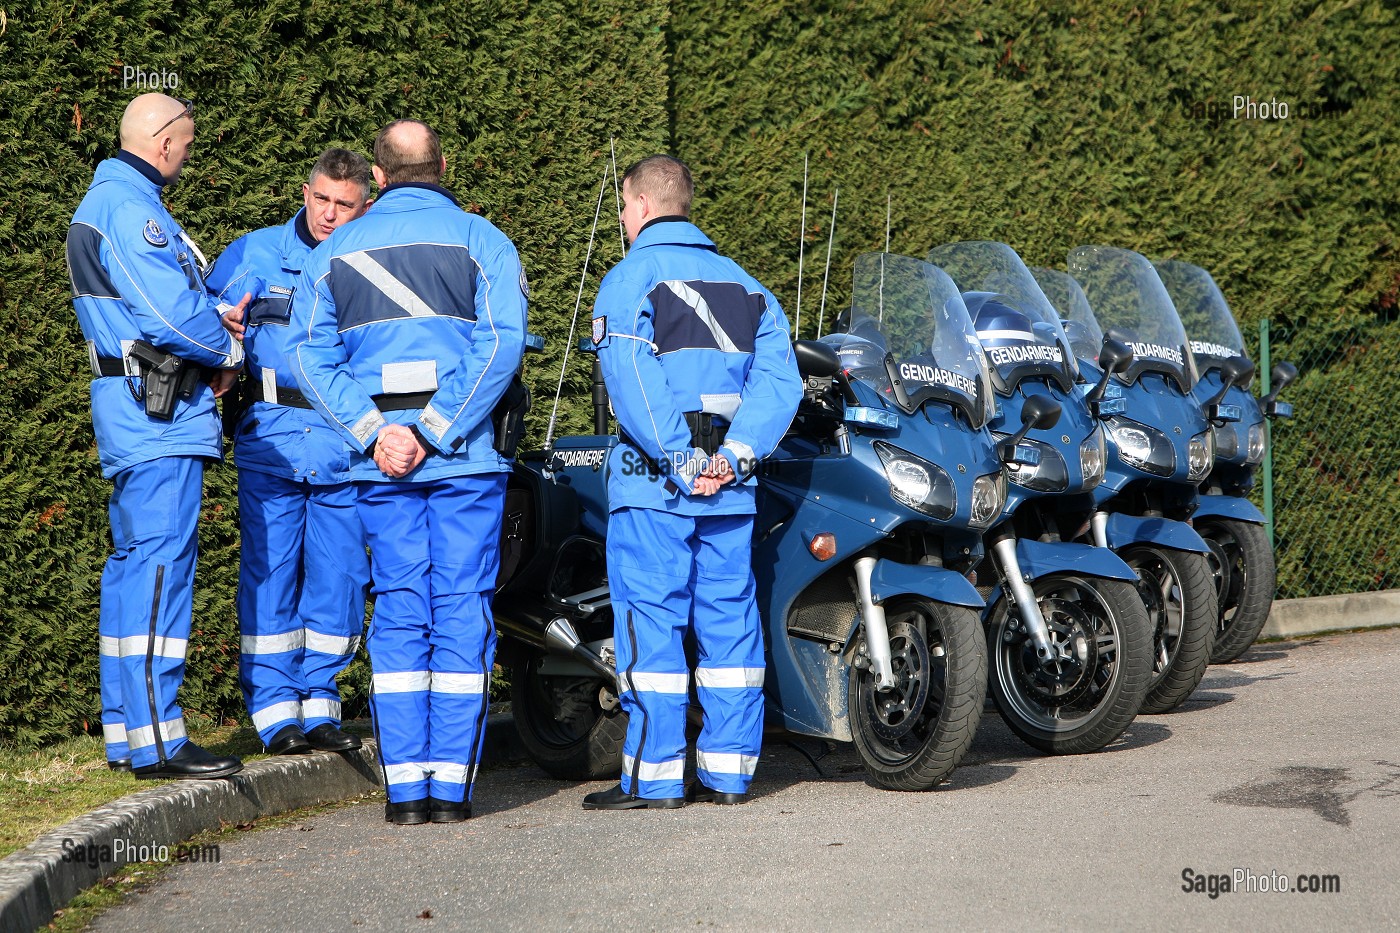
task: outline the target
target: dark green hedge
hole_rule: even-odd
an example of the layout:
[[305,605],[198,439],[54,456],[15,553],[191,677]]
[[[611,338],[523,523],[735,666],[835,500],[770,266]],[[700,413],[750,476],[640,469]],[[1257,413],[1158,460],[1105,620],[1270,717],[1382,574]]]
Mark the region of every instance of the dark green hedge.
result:
[[[327,144],[366,150],[378,125],[400,115],[423,117],[442,131],[450,162],[448,184],[518,242],[534,288],[531,328],[549,338],[548,353],[531,359],[530,381],[541,401],[552,395],[608,144],[616,134],[622,162],[669,146],[693,165],[700,189],[695,219],[795,310],[802,153],[812,154],[802,330],[814,333],[832,191],[842,189],[827,320],[846,299],[852,255],[884,244],[886,195],[891,199],[893,250],[916,255],[947,239],[1004,239],[1033,263],[1061,267],[1069,247],[1098,241],[1191,260],[1213,271],[1251,333],[1260,316],[1271,316],[1292,338],[1392,319],[1400,280],[1397,252],[1400,86],[1396,8],[1381,2],[1331,3],[1046,5],[1030,14],[984,3],[810,3],[588,2],[376,3],[119,0],[94,8],[40,0],[8,12],[0,44],[0,156],[9,173],[0,204],[0,654],[0,738],[32,745],[95,722],[97,581],[106,550],[105,483],[98,476],[87,407],[85,360],[67,292],[62,235],[97,162],[114,151],[116,123],[133,90],[122,90],[123,65],[176,71],[182,95],[198,99],[198,146],[171,208],[212,256],[239,233],[286,218],[308,163]],[[232,474],[225,466],[209,471],[187,707],[220,718],[239,714],[233,596],[237,551]],[[1236,94],[1290,102],[1291,118],[1269,122],[1210,118]],[[584,303],[620,251],[610,193]],[[587,363],[570,364],[564,429],[585,428]],[[534,440],[542,440],[546,403],[530,419]]]
[[[657,149],[666,144],[665,4],[640,0],[595,4],[573,0],[373,3],[121,0],[94,6],[39,0],[25,6],[5,5],[8,23],[0,40],[0,156],[8,170],[0,199],[0,585],[0,739],[28,745],[96,726],[98,577],[111,539],[105,528],[108,485],[98,474],[87,400],[86,355],[69,299],[62,245],[68,224],[98,161],[114,153],[119,115],[136,90],[122,87],[123,66],[178,74],[177,94],[198,100],[195,155],[170,197],[171,208],[210,256],[248,229],[284,221],[299,204],[300,184],[315,155],[331,144],[367,152],[378,127],[398,116],[422,117],[441,132],[450,164],[446,184],[509,233],[521,250],[534,290],[531,327],[549,339],[549,352],[530,369],[537,395],[552,389],[583,258],[583,243],[612,134]],[[208,471],[190,665],[182,697],[188,710],[223,719],[243,712],[237,688],[237,629],[233,606],[238,548],[233,471],[224,465]],[[618,258],[616,235],[603,241],[595,274]],[[362,670],[346,686],[352,704],[364,694]]]

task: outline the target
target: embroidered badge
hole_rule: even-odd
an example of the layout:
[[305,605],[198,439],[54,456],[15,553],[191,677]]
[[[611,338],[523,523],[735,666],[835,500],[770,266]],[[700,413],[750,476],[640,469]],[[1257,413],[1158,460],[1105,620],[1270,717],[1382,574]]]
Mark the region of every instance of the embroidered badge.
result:
[[522,265],[520,274],[519,283],[521,291],[524,297],[528,299],[530,296],[530,291],[525,270]]
[[591,339],[595,346],[602,346],[607,334],[606,316],[600,316],[592,320],[592,324]]
[[156,247],[163,247],[167,245],[168,241],[167,237],[158,224],[154,219],[150,219],[146,223],[143,231],[144,237],[149,244]]

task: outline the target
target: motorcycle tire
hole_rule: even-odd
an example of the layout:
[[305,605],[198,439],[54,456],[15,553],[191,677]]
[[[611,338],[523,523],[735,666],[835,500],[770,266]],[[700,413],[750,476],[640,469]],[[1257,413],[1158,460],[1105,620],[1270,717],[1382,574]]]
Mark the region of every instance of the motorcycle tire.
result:
[[888,790],[927,791],[950,776],[970,746],[984,707],[986,688],[986,652],[975,610],[923,600],[903,600],[885,607],[896,686],[891,691],[877,692],[870,668],[850,667],[848,684],[849,712],[854,744],[872,782]]
[[1252,645],[1267,621],[1271,609],[1276,582],[1276,570],[1274,553],[1264,526],[1230,519],[1197,521],[1196,529],[1211,547],[1210,567],[1217,590],[1219,609],[1218,625],[1210,661],[1214,664],[1230,663],[1238,658]]
[[1076,754],[1094,751],[1117,739],[1133,720],[1146,696],[1152,669],[1152,629],[1134,584],[1055,572],[1030,584],[1055,642],[1070,651],[1056,671],[1039,664],[1034,644],[1004,594],[997,599],[989,613],[986,633],[989,664],[989,688],[999,712],[1010,729],[1030,746],[1049,754]]
[[1200,683],[1209,664],[1219,618],[1215,584],[1204,554],[1136,544],[1121,550],[1118,555],[1141,577],[1137,587],[1153,630],[1153,667],[1148,691],[1139,712],[1154,714],[1170,712],[1187,699]]
[[623,745],[627,727],[627,716],[615,702],[610,709],[604,707],[602,697],[610,694],[611,685],[597,677],[540,674],[543,656],[533,655],[514,669],[511,688],[512,714],[521,741],[531,759],[553,777],[567,780],[590,781],[616,777],[621,771]]

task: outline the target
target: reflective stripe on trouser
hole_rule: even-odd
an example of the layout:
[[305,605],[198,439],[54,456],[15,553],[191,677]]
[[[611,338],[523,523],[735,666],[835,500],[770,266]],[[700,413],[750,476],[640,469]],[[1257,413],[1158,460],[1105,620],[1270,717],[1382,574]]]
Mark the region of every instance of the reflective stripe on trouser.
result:
[[308,728],[340,721],[340,695],[334,678],[351,662],[362,630],[369,569],[364,536],[352,484],[317,486],[251,470],[238,471],[241,540],[238,603],[241,636],[240,683],[251,718],[264,743],[290,723]]
[[700,778],[709,786],[724,793],[746,792],[753,775],[762,739],[764,651],[751,566],[752,515],[726,515],[691,517],[650,509],[623,508],[610,515],[607,545],[609,578],[612,591],[618,671],[624,681],[620,699],[629,716],[621,784],[626,791],[645,797],[676,797],[682,795],[687,697],[684,633],[693,624],[698,648],[697,694],[704,711],[704,725],[696,746]]
[[376,604],[367,641],[373,669],[372,706],[389,801],[398,802],[432,797],[450,801],[469,800],[484,738],[489,672],[493,664],[496,638],[491,619],[491,600],[499,564],[499,539],[507,474],[496,473],[417,483],[357,483],[358,507],[369,539]]
[[199,515],[204,462],[195,457],[163,457],[131,466],[113,476],[114,489],[108,505],[114,547],[102,574],[99,626],[102,721],[108,759],[130,757],[135,768],[151,765],[176,753],[186,740],[182,713],[175,696],[183,678],[191,618]]

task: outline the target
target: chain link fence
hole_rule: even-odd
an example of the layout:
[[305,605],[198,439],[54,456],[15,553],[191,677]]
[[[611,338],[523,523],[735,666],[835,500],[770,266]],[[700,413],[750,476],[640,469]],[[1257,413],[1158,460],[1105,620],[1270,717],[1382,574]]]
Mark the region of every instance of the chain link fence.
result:
[[[1266,344],[1273,363],[1286,360],[1298,366],[1298,380],[1283,390],[1280,398],[1294,405],[1294,418],[1272,421],[1273,516],[1279,599],[1371,591],[1400,587],[1400,450],[1395,429],[1400,401],[1400,323],[1371,320],[1341,324],[1329,330],[1312,329],[1257,331],[1246,338]],[[1267,512],[1261,476],[1252,497]]]

